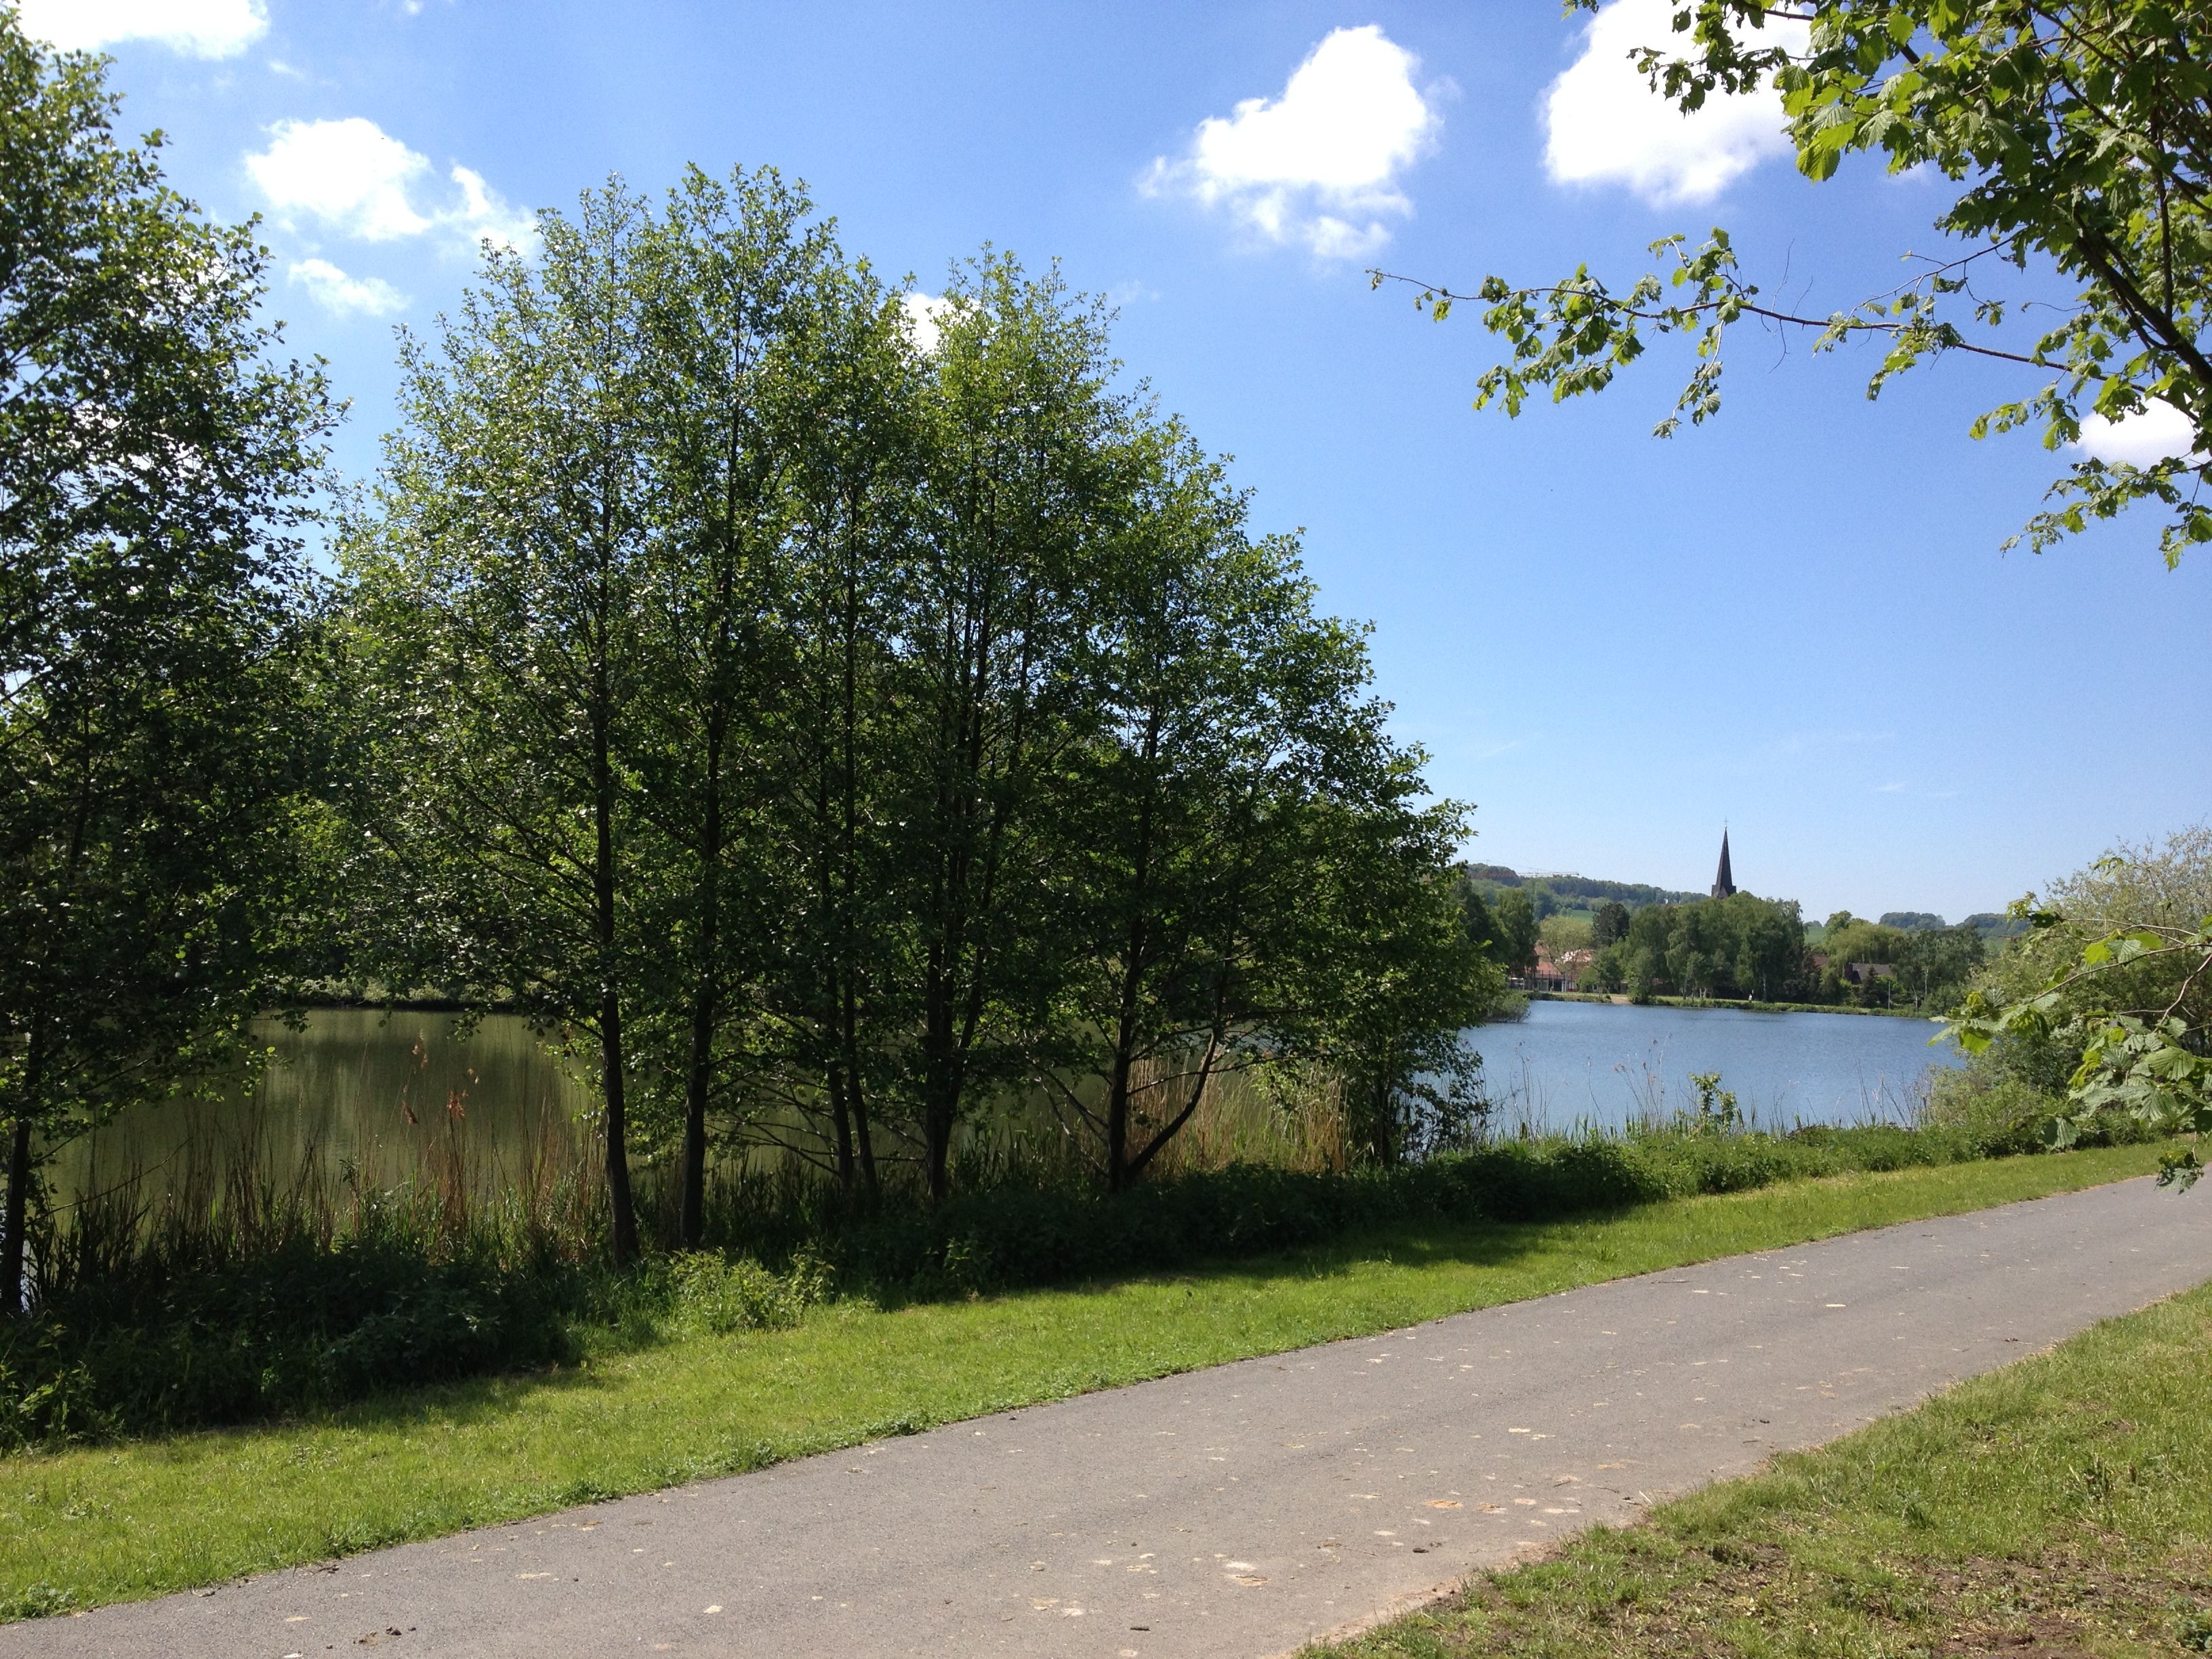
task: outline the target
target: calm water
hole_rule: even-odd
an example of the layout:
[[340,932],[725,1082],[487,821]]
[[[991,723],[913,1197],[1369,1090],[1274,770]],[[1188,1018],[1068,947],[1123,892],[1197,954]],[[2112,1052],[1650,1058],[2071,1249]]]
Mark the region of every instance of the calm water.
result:
[[[53,1172],[61,1196],[102,1186],[137,1169],[151,1177],[253,1146],[277,1170],[293,1170],[311,1148],[328,1176],[358,1168],[373,1182],[392,1182],[459,1155],[475,1182],[497,1183],[550,1152],[573,1158],[586,1152],[591,1092],[518,1018],[487,1018],[465,1039],[450,1015],[400,1012],[387,1020],[374,1011],[319,1011],[301,1034],[272,1024],[266,1033],[276,1055],[256,1092],[237,1088],[133,1114],[64,1150]],[[1468,1036],[1481,1053],[1498,1123],[1564,1128],[1662,1115],[1693,1103],[1691,1073],[1717,1070],[1753,1120],[1767,1126],[1909,1117],[1931,1066],[1957,1063],[1955,1052],[1928,1046],[1932,1026],[1918,1020],[1827,1014],[1778,1014],[1537,1001],[1523,1022],[1476,1028]]]
[[276,1054],[254,1091],[238,1086],[130,1114],[64,1150],[55,1170],[57,1188],[64,1194],[117,1179],[136,1167],[150,1176],[210,1155],[220,1160],[254,1145],[278,1171],[295,1170],[311,1147],[329,1175],[357,1167],[372,1180],[388,1182],[412,1175],[431,1160],[460,1152],[477,1182],[494,1183],[556,1144],[572,1150],[580,1140],[592,1095],[518,1018],[487,1017],[464,1039],[452,1015],[327,1009],[313,1012],[302,1033],[271,1022],[264,1033]]
[[1763,1127],[1786,1127],[1797,1123],[1908,1120],[1934,1067],[1960,1063],[1954,1045],[1929,1045],[1936,1028],[1924,1020],[1846,1014],[1776,1013],[1539,1000],[1531,1004],[1525,1021],[1478,1027],[1468,1036],[1483,1055],[1487,1087],[1498,1109],[1494,1122],[1565,1129],[1585,1122],[1613,1127],[1693,1106],[1692,1073],[1718,1072],[1746,1114]]

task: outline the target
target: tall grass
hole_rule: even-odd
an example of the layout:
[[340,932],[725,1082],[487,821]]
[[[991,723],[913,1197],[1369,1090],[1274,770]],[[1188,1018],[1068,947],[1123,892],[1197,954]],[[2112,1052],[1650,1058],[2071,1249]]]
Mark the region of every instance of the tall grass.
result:
[[803,1160],[732,1158],[708,1181],[705,1252],[674,1253],[678,1195],[672,1167],[647,1159],[636,1183],[649,1255],[621,1273],[606,1267],[607,1219],[589,1137],[550,1118],[534,1144],[495,1158],[477,1144],[459,1110],[393,1169],[375,1152],[332,1166],[311,1144],[287,1161],[255,1139],[192,1140],[156,1168],[93,1169],[82,1196],[46,1218],[33,1242],[33,1314],[0,1329],[0,1449],[283,1416],[392,1389],[489,1371],[567,1364],[596,1345],[653,1342],[672,1333],[788,1324],[811,1303],[835,1294],[888,1303],[1126,1276],[1315,1243],[1414,1217],[1527,1221],[1818,1176],[1947,1164],[2038,1149],[2017,1101],[1948,1096],[1920,1127],[1875,1124],[1771,1133],[1683,1113],[1613,1132],[1508,1135],[1399,1169],[1352,1166],[1327,1079],[1249,1073],[1223,1079],[1146,1182],[1111,1200],[1098,1192],[1073,1137],[1020,1115],[983,1125],[962,1145],[955,1197],[933,1206],[896,1172],[878,1202],[860,1202]]

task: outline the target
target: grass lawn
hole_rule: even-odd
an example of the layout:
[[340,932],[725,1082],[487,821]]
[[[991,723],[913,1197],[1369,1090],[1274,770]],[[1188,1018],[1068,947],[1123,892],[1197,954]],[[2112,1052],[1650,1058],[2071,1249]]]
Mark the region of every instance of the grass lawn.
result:
[[825,1306],[796,1330],[612,1347],[577,1369],[425,1389],[279,1425],[0,1459],[0,1616],[19,1616],[138,1597],[712,1475],[1040,1401],[1377,1330],[1671,1266],[2098,1184],[2154,1170],[2160,1148],[2131,1146],[1838,1178],[1652,1205],[1607,1218],[1522,1225],[1406,1226],[1319,1249],[1169,1277],[878,1311],[851,1303]]
[[1762,1474],[1717,1485],[1660,1508],[1634,1528],[1595,1530],[1534,1564],[1477,1577],[1455,1600],[1351,1642],[1309,1650],[1314,1659],[1874,1659],[2004,1654],[2028,1659],[2212,1653],[2212,1285],[2106,1323],[2045,1354],[1966,1383],[1917,1409],[1879,1422],[1826,1448],[1780,1457]]

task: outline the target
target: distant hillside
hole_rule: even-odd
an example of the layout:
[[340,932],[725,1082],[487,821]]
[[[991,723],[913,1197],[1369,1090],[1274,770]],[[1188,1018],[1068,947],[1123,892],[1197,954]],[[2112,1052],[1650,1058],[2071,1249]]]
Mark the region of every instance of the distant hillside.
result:
[[[1577,874],[1523,872],[1495,864],[1471,863],[1462,867],[1465,878],[1487,898],[1510,889],[1525,890],[1535,899],[1538,915],[1592,911],[1606,902],[1620,902],[1632,909],[1655,904],[1693,902],[1708,896],[1704,893],[1662,889],[1655,885],[1589,878]],[[2025,931],[2027,924],[1998,913],[1978,913],[1965,917],[1959,926],[1971,926],[1994,944]],[[1908,931],[1936,931],[1953,925],[1936,914],[1899,911],[1882,914],[1880,924]],[[1808,938],[1817,944],[1825,929],[1817,922],[1808,922]]]
[[1651,884],[1593,878],[1576,874],[1523,874],[1505,866],[1486,864],[1471,864],[1464,867],[1468,880],[1487,896],[1505,889],[1522,889],[1539,899],[1539,914],[1548,913],[1541,900],[1548,896],[1553,911],[1587,910],[1608,902],[1619,902],[1632,909],[1650,904],[1686,902],[1704,897],[1704,894],[1662,889]]

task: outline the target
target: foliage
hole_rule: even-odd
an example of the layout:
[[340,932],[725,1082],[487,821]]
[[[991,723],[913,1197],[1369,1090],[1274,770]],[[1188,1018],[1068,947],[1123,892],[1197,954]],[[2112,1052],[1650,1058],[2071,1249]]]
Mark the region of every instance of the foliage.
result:
[[1318,616],[1292,540],[1250,535],[1248,501],[1179,425],[1116,387],[1101,308],[989,252],[952,274],[924,349],[899,294],[845,258],[804,196],[767,172],[711,182],[695,170],[660,209],[613,184],[543,222],[543,259],[488,253],[483,282],[434,349],[410,342],[405,412],[380,489],[349,526],[348,603],[371,785],[358,792],[367,887],[379,895],[362,946],[385,982],[512,1000],[596,1056],[617,1255],[635,1249],[627,1146],[681,1143],[685,1243],[702,1242],[708,1146],[774,1141],[873,1198],[884,1161],[910,1162],[942,1200],[960,1127],[994,1097],[1024,1084],[1048,1088],[1111,1190],[1128,1187],[1184,1129],[1212,1076],[1258,1061],[1333,1056],[1388,1122],[1481,1107],[1456,1036],[1493,1003],[1500,982],[1439,919],[1437,895],[1464,821],[1450,803],[1422,805],[1421,757],[1389,738],[1359,629]]
[[[707,1194],[708,1250],[648,1255],[619,1273],[604,1265],[606,1208],[588,1183],[562,1178],[480,1201],[433,1178],[383,1189],[247,1164],[212,1188],[119,1185],[79,1210],[41,1255],[40,1299],[31,1318],[0,1329],[0,1450],[287,1416],[445,1379],[570,1364],[595,1350],[792,1327],[814,1305],[839,1297],[894,1304],[1178,1271],[1396,1225],[1554,1220],[1700,1194],[1741,1192],[1795,1179],[1954,1164],[2046,1147],[1999,1114],[1953,1114],[1917,1130],[1886,1126],[1747,1133],[1717,1077],[1700,1080],[1701,1107],[1671,1124],[1626,1135],[1464,1141],[1415,1161],[1368,1164],[1346,1173],[1243,1165],[1152,1179],[1119,1194],[1008,1170],[933,1204],[911,1189],[860,1206],[828,1180],[717,1179]],[[2123,1116],[2083,1142],[2141,1137],[2142,1127]],[[646,1215],[667,1207],[649,1182],[641,1193]]]
[[1665,989],[1692,997],[1754,997],[1761,1000],[1791,1000],[1807,989],[1809,964],[1803,945],[1803,927],[1797,904],[1739,893],[1726,898],[1644,908],[1632,915],[1626,936],[1607,951],[1624,982],[1650,992]]
[[[1960,252],[1917,265],[1901,286],[1826,317],[1796,314],[1741,277],[1732,239],[1717,228],[1699,246],[1675,234],[1652,245],[1669,265],[1617,292],[1583,266],[1556,283],[1528,288],[1492,275],[1470,295],[1419,283],[1419,301],[1440,320],[1459,302],[1475,302],[1511,355],[1480,377],[1477,407],[1494,402],[1513,415],[1540,389],[1556,400],[1601,390],[1657,336],[1692,339],[1696,364],[1659,434],[1717,412],[1728,331],[1746,319],[1814,333],[1816,350],[1869,339],[1883,349],[1869,397],[1899,372],[1955,351],[1996,360],[2046,380],[1977,420],[1973,434],[2035,427],[2047,449],[2077,443],[2089,415],[2118,420],[2162,403],[2184,415],[2197,434],[2192,454],[2141,466],[2087,457],[2074,463],[2023,533],[2036,549],[2146,500],[2169,509],[2160,543],[2170,567],[2187,546],[2212,539],[2212,510],[2197,494],[2212,467],[2212,365],[2205,342],[2212,262],[2212,112],[2203,65],[2212,54],[2212,23],[2202,6],[2158,0],[2071,0],[2027,7],[2000,0],[1702,0],[1671,9],[1675,43],[1651,42],[1639,59],[1655,85],[1687,112],[1712,94],[1779,87],[1801,173],[1824,181],[1851,155],[1880,155],[1891,173],[1927,171],[1959,187],[1935,227]],[[2024,301],[1978,287],[1984,270],[2054,271],[2076,290],[2058,322],[2029,339],[2005,331]]]
[[245,1046],[245,1020],[282,998],[284,974],[303,969],[319,909],[315,598],[298,539],[322,477],[321,438],[335,418],[319,371],[273,360],[281,337],[256,320],[268,259],[247,228],[212,225],[162,183],[156,137],[135,149],[116,141],[100,59],[45,54],[27,41],[12,11],[0,15],[0,1121],[8,1124],[8,1194],[0,1233],[0,1314],[19,1299],[37,1139],[49,1148],[127,1103],[159,1099]]
[[[2071,1062],[2063,1084],[2068,1106],[2052,1124],[2057,1143],[2069,1144],[2113,1114],[2125,1114],[2159,1134],[2212,1132],[2212,828],[2199,826],[2171,836],[2163,848],[2124,847],[2053,887],[2041,906],[2031,894],[2014,907],[2035,928],[2009,947],[1964,1004],[1951,1029],[1963,1047],[1990,1067]],[[2170,1156],[2161,1179],[2187,1189],[2203,1173],[2195,1148]]]

